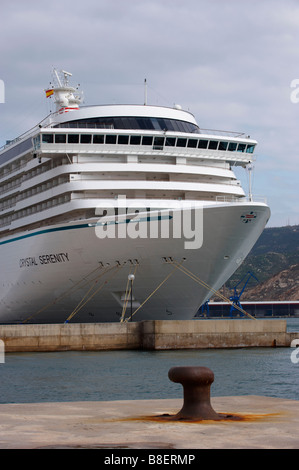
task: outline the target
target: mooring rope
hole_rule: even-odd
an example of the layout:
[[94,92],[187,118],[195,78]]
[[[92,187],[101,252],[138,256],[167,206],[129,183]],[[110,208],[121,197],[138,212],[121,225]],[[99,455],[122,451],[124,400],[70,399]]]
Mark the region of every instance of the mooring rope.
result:
[[[80,301],[73,311],[65,321],[65,323],[68,323],[85,305],[103,288],[117,273],[123,266],[121,265],[116,265],[112,267],[111,268],[96,279],[94,283],[85,295]],[[100,277],[105,274],[111,270],[115,269],[116,267],[116,269],[109,278],[109,279],[104,281],[90,296],[84,303],[82,303],[86,297],[87,297],[90,292],[96,285]]]
[[[174,268],[165,278],[154,290],[144,301],[125,321],[126,322],[127,322],[132,319],[132,318],[144,305],[160,288],[174,273],[179,267],[183,262],[185,260],[183,260],[180,265],[174,267]],[[173,264],[171,263],[169,262],[169,264]]]
[[196,275],[189,270],[189,269],[182,265],[185,259],[184,259],[180,264],[176,261],[169,261],[168,263],[173,265],[174,268],[165,278],[154,290],[144,301],[132,314],[132,315],[123,321],[127,322],[131,320],[131,319],[144,305],[160,288],[174,273],[177,269],[192,279],[196,282],[204,287],[208,290],[219,296],[223,300],[233,306],[241,312],[252,319],[256,320],[257,319],[250,314],[227,298],[221,293],[210,286]]
[[[84,288],[85,286],[91,282],[95,279],[87,280],[86,278],[91,275],[93,274],[100,269],[102,269],[102,266],[98,266],[98,267],[94,269],[83,277],[83,278],[78,281],[66,291],[52,301],[47,304],[40,309],[36,312],[21,322],[21,323],[25,323],[27,322],[41,313],[46,310],[50,307],[58,302],[65,297],[69,296],[72,293],[76,292],[76,290]],[[106,269],[104,272],[100,274],[100,277],[105,274],[107,271]],[[80,285],[80,284],[85,281],[85,282],[81,287]],[[109,269],[111,269],[110,266]]]
[[[203,281],[197,276],[184,266],[185,267],[177,266],[179,270],[201,285],[207,289],[211,291],[218,296],[223,300],[231,305],[235,308],[237,309],[244,314],[255,320],[257,319],[251,315],[229,299],[227,298],[222,294],[218,291],[214,289],[210,286],[204,281]],[[173,264],[178,264],[174,260]]]
[[[94,278],[95,279],[87,280],[86,278],[100,269],[102,269],[102,266],[98,266],[71,287],[65,292],[48,304],[43,307],[37,312],[21,322],[21,323],[25,323],[32,319],[51,306],[72,293],[73,289],[75,289],[73,293],[79,289],[83,289],[88,284],[92,282],[93,283],[86,293],[66,320],[65,323],[67,323],[92,299],[116,274],[123,266],[121,265],[116,265],[111,267],[107,267],[104,272]],[[167,262],[175,267],[154,290],[130,316],[125,320],[124,318],[132,286],[131,284],[129,290],[129,277],[127,283],[124,303],[120,322],[128,322],[162,286],[174,273],[177,269],[208,290],[212,292],[226,302],[227,302],[242,313],[251,318],[256,320],[257,319],[219,292],[210,286],[187,268],[182,265],[185,259],[183,259],[181,263],[174,261],[169,261]],[[115,268],[117,268],[110,278],[98,287],[92,295],[88,298],[89,294],[96,286],[100,278]],[[135,276],[138,265],[135,266],[134,274]],[[80,285],[85,279],[85,283],[81,286]]]

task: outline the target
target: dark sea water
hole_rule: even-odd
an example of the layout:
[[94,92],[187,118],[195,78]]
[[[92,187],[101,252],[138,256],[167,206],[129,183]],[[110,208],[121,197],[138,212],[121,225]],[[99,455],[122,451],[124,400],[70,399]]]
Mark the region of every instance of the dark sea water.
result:
[[[240,348],[236,349],[183,350],[173,351],[124,351],[25,353],[10,353],[5,355],[5,363],[0,364],[0,403],[26,403],[76,401],[98,401],[169,398],[182,398],[182,385],[172,383],[168,378],[168,370],[174,366],[196,365],[209,367],[214,372],[215,380],[211,389],[211,396],[259,395],[299,400],[299,363],[291,360],[291,354],[294,348]],[[287,330],[299,332],[299,318],[287,320]]]

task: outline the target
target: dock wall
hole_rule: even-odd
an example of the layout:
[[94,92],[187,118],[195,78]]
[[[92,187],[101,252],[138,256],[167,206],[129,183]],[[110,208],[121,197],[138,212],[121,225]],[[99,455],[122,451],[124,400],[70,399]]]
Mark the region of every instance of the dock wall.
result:
[[40,324],[0,325],[0,339],[4,342],[5,352],[67,351],[122,350],[132,350],[136,349],[151,350],[181,349],[221,348],[260,347],[289,347],[292,340],[299,337],[299,333],[286,333],[286,320],[270,319],[262,320],[240,319],[217,320],[163,321],[148,321],[123,323],[71,324]]

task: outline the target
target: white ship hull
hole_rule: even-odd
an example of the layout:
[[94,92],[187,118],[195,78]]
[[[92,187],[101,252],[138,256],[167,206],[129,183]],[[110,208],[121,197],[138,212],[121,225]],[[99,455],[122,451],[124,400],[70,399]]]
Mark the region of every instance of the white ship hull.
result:
[[[75,322],[111,322],[120,321],[121,317],[128,319],[131,313],[131,304],[127,288],[129,273],[135,273],[132,296],[133,321],[152,319],[191,319],[197,313],[198,309],[211,295],[211,290],[197,282],[201,280],[214,289],[219,289],[238,267],[251,249],[263,230],[270,214],[268,206],[264,204],[239,202],[228,204],[203,204],[202,244],[197,248],[186,249],[186,238],[156,238],[148,236],[144,238],[99,238],[96,233],[96,227],[88,220],[53,226],[1,239],[0,245],[2,265],[0,284],[0,323],[26,322],[50,323],[70,321]],[[181,271],[175,263],[187,269],[197,277],[197,281]],[[254,214],[253,218],[244,223],[245,214]],[[146,218],[139,224],[148,224]],[[125,310],[126,295],[128,302]]]

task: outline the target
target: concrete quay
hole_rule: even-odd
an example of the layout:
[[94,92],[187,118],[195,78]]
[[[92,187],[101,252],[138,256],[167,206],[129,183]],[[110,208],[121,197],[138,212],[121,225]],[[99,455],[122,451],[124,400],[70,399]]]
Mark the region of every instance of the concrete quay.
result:
[[13,352],[29,352],[83,350],[110,350],[135,349],[152,350],[175,349],[221,348],[260,347],[289,347],[293,339],[299,338],[299,333],[287,333],[286,328],[286,320],[276,319],[220,319],[214,320],[153,321],[118,323],[98,323],[36,324],[0,325],[0,340],[3,341],[6,353]]
[[238,397],[216,397],[211,400],[212,405],[217,413],[232,413],[238,416],[240,420],[202,421],[171,421],[163,419],[162,414],[176,414],[182,405],[182,399],[99,402],[77,402],[26,404],[0,404],[0,449],[107,449],[107,456],[120,449],[126,449],[126,456],[130,455],[130,449],[167,449],[168,454],[178,449],[299,449],[299,401],[257,396],[240,396]]

